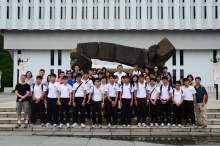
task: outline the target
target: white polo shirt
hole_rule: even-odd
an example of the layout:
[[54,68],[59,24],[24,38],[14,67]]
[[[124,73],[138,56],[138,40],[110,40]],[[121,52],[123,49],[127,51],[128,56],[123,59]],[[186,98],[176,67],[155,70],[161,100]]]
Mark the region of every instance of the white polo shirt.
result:
[[[33,88],[33,84],[31,87],[31,91],[32,91],[34,95],[37,99],[40,98],[44,91],[47,91],[45,85],[43,85],[43,91],[42,89],[42,85],[40,84],[39,86],[35,84],[34,86],[34,90]],[[34,98],[34,100],[35,100],[35,99]]]
[[163,83],[161,80],[160,82],[156,82],[155,84],[158,88],[159,87],[164,84]]
[[83,79],[82,78],[82,82],[86,84],[87,92],[86,91],[87,95],[90,91],[90,88],[94,86],[92,80],[88,79],[86,81]]
[[178,91],[175,89],[173,90],[174,94],[173,96],[175,101],[178,103],[180,103],[182,98],[184,95],[183,96],[183,91],[181,89]]
[[[124,82],[123,84],[121,87],[120,85],[120,90],[122,93],[122,98],[129,99],[131,99],[131,93],[135,92],[134,91],[134,89],[133,85],[130,84],[130,83],[127,85],[126,86]],[[122,90],[122,86],[123,86],[123,92]]]
[[[85,83],[82,83],[82,84],[80,83],[80,84],[78,84],[77,82],[73,86],[72,90],[74,90],[75,91],[77,89],[76,93],[75,93],[75,97],[84,97],[84,91],[87,90]],[[81,86],[78,88],[79,85]],[[80,84],[81,84],[81,85]],[[77,88],[78,88],[78,89]]]
[[105,91],[104,93],[104,88],[100,86],[101,87],[97,88],[95,86],[90,89],[90,93],[92,93],[92,98],[95,102],[102,101],[102,95],[104,95]]
[[146,98],[147,96],[147,84],[145,83],[142,84],[139,82],[135,85],[134,90],[138,91],[137,92],[137,96],[135,97],[140,98]]
[[58,98],[58,89],[60,85],[61,84],[57,82],[51,83],[53,82],[49,82],[48,89],[48,98]]
[[[159,88],[156,86],[153,87],[149,86],[148,85],[147,90],[148,90],[151,97],[151,99],[154,99],[152,100],[156,99]],[[155,89],[154,90],[154,88],[155,88]],[[153,91],[153,92],[152,93],[152,91]]]
[[121,77],[126,75],[126,73],[124,72],[118,73],[120,72],[115,72],[114,75],[117,76],[118,76],[119,80],[118,78],[118,83],[120,86],[121,82]]
[[163,85],[162,84],[162,88],[161,91],[160,91],[161,86],[159,87],[157,88],[159,88],[158,92],[159,92],[163,91],[162,92],[161,97],[162,100],[167,100],[169,98],[169,94],[173,92],[172,88],[171,86],[169,91],[168,92],[169,86],[168,84],[166,87]]
[[58,91],[62,92],[61,93],[60,97],[63,98],[70,98],[70,95],[72,91],[72,86],[68,84],[67,85],[61,84],[58,89]]
[[183,90],[183,94],[185,98],[184,99],[184,100],[189,101],[193,101],[194,100],[193,95],[194,94],[196,94],[195,88],[193,86],[189,85],[188,89],[186,86]]
[[[45,85],[47,88],[48,85],[47,78],[43,78],[41,82],[41,84]],[[33,83],[36,83],[36,78],[35,78]]]
[[139,76],[141,73],[139,70],[135,71],[133,69],[133,74],[131,75],[135,75]]
[[116,97],[116,94],[119,90],[120,92],[120,90],[119,86],[115,83],[113,83],[113,85],[110,83],[108,83],[105,88],[105,91],[108,92],[109,97]]

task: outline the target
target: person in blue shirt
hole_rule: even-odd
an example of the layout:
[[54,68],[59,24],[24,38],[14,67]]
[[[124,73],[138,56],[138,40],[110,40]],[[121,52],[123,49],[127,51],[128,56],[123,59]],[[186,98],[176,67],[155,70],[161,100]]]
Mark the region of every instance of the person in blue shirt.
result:
[[73,88],[73,86],[76,82],[75,79],[72,79],[72,74],[71,70],[67,70],[66,73],[66,74],[68,77],[68,84],[72,86]]
[[196,77],[195,80],[196,84],[195,88],[196,92],[196,103],[195,112],[196,116],[195,119],[196,117],[196,122],[198,126],[202,126],[202,128],[206,128],[207,126],[207,122],[206,107],[205,98],[207,93],[205,87],[201,85],[201,79],[200,77]]

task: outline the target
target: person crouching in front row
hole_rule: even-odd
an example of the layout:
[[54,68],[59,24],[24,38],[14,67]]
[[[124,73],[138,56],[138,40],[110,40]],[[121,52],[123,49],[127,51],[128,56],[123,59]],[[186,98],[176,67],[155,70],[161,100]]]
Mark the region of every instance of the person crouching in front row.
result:
[[96,119],[96,112],[98,112],[98,127],[101,128],[102,128],[102,109],[104,106],[104,88],[100,86],[101,84],[101,80],[98,78],[96,78],[95,81],[95,86],[91,87],[90,90],[89,97],[87,103],[90,104],[91,104],[92,108],[92,119],[93,123],[92,128],[95,128],[97,124]]

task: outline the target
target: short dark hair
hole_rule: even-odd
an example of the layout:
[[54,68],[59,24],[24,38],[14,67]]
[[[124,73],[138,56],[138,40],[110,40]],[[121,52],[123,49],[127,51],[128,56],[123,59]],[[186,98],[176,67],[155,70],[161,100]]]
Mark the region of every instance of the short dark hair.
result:
[[117,77],[114,75],[110,75],[109,78],[111,78],[115,79]]
[[82,78],[82,74],[78,73],[78,75],[77,73],[75,78],[80,77]]
[[201,77],[196,77],[195,80],[198,79],[201,81]]
[[27,71],[25,75],[26,75],[27,78],[27,73],[31,72],[30,73],[31,75],[31,79],[33,77],[32,74],[32,72],[30,71]]
[[159,76],[161,79],[161,75],[159,73],[158,76],[157,74],[155,78],[157,79]]
[[50,73],[50,77],[55,77],[56,79],[56,74],[52,73],[51,75]]
[[167,69],[168,69],[167,66],[164,66],[163,65],[162,70]]
[[150,81],[151,82],[152,81],[156,82],[156,79],[155,78],[151,78]]
[[41,72],[41,71],[45,72],[45,70],[43,69],[38,70]]
[[63,79],[68,79],[68,76],[63,76]]
[[191,77],[193,81],[194,79],[192,75],[193,74],[188,74],[190,75],[187,75],[187,80],[190,76]]
[[102,70],[105,69],[106,70],[105,66],[104,68],[103,66]]
[[101,79],[99,78],[97,78],[93,81],[99,81],[100,83]]
[[87,72],[86,70],[84,73],[85,76],[85,74],[89,74],[88,70]]
[[138,64],[136,63],[132,66],[138,66]]
[[70,70],[66,70],[66,74],[70,73],[68,72],[72,73],[72,71]]
[[125,78],[123,79],[129,78],[127,79],[131,78],[127,75],[123,77]]
[[151,72],[148,74],[151,75],[151,74],[154,75],[154,74],[155,73]]
[[168,77],[167,76],[163,76],[162,79],[163,80],[168,80]]
[[60,74],[62,73],[66,74],[65,73],[64,71],[61,71]]
[[188,78],[183,78],[183,82],[189,81],[188,80]]
[[177,84],[181,85],[181,82],[180,81],[176,81],[175,84]]
[[123,66],[122,65],[118,65],[117,68],[118,70],[118,67],[122,67],[123,69]]
[[40,75],[36,76],[36,79],[41,79],[42,81],[42,76],[38,76]]
[[91,68],[88,70],[94,72],[94,70],[95,69]]
[[140,78],[142,78],[140,77],[144,78],[144,76],[145,75],[141,74],[137,77]]
[[101,72],[99,72],[98,75],[100,74],[103,75],[103,73]]

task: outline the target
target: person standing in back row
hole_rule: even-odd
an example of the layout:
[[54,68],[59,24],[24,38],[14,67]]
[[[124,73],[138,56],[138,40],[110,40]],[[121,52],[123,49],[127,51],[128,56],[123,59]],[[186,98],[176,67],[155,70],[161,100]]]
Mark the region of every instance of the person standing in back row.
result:
[[183,80],[185,85],[185,89],[184,87],[183,92],[184,97],[185,97],[183,102],[184,110],[185,117],[186,121],[186,126],[184,127],[188,127],[190,126],[189,115],[190,113],[191,122],[192,126],[190,127],[194,128],[198,128],[197,127],[195,124],[195,116],[194,109],[196,106],[196,92],[194,87],[190,85],[189,84],[188,78],[184,78]]
[[121,84],[121,80],[122,76],[126,76],[126,73],[121,70],[123,70],[123,66],[122,65],[118,65],[117,68],[118,71],[113,74],[116,76],[118,76],[118,83],[119,87]]
[[28,97],[30,90],[30,85],[29,85],[26,83],[25,82],[26,76],[22,74],[20,77],[20,81],[21,81],[20,83],[16,85],[15,90],[15,95],[17,96],[16,105],[16,110],[18,122],[16,126],[15,127],[15,128],[19,128],[21,125],[21,115],[22,109],[23,109],[25,117],[26,121],[25,119],[25,124],[24,128],[27,128],[28,126],[29,112],[29,108]]

